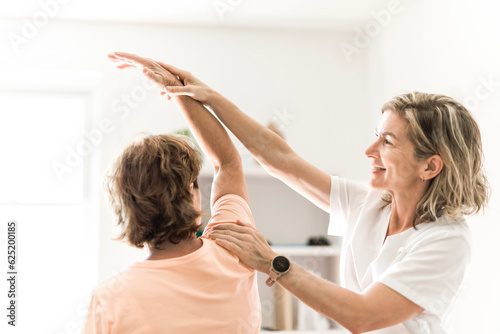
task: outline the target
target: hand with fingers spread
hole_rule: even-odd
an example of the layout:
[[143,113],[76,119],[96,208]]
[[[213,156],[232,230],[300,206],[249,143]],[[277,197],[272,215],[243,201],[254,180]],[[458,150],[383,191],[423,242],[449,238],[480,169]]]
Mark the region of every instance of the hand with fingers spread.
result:
[[244,263],[249,267],[256,270],[268,274],[271,268],[271,261],[277,255],[270,247],[262,233],[256,229],[238,221],[237,224],[231,223],[227,223],[216,225],[209,234],[209,238],[215,240],[217,244],[225,248],[234,254]]
[[[121,69],[134,68],[141,70],[149,78],[157,84],[162,91],[162,95],[166,86],[181,86],[183,85],[178,76],[177,76],[165,68],[161,63],[148,58],[141,57],[133,54],[122,52],[116,52],[112,54],[107,55],[113,62],[118,63],[117,68]],[[168,97],[169,101],[171,99],[169,95]]]
[[210,98],[214,95],[214,91],[195,77],[189,72],[164,63],[132,54],[123,52],[116,52],[107,56],[114,62],[118,63],[117,68],[121,69],[132,68],[143,69],[144,74],[146,75],[158,85],[162,91],[162,95],[167,94],[169,99],[171,95],[186,95],[202,103],[206,106],[210,106]]

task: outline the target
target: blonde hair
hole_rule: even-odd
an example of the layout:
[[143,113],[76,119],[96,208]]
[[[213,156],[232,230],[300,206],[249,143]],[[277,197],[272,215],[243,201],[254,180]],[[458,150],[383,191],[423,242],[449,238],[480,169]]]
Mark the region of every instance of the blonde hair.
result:
[[174,243],[191,237],[199,228],[196,219],[200,216],[200,212],[194,207],[191,189],[191,183],[197,188],[197,180],[202,164],[202,157],[188,137],[179,135],[147,135],[127,147],[121,154],[108,172],[105,181],[105,185],[111,205],[115,214],[118,225],[122,227],[122,234],[116,239],[126,239],[131,245],[142,248],[146,242],[156,249],[167,240]]
[[[458,102],[448,96],[415,92],[410,92],[395,97],[383,105],[382,112],[389,111],[395,112],[407,122],[408,135],[415,148],[414,155],[417,160],[424,160],[434,155],[439,155],[443,161],[444,166],[440,173],[430,181],[429,185],[417,206],[414,223],[417,218],[421,222],[434,221],[442,215],[454,218],[464,215],[474,214],[485,208],[489,195],[489,188],[483,165],[483,155],[480,131],[478,125],[468,110]],[[393,199],[389,196],[384,196],[384,200],[390,203]]]

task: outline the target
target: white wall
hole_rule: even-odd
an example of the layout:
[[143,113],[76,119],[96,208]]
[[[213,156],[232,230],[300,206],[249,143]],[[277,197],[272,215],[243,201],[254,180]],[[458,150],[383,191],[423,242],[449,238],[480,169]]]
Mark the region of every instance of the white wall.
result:
[[[498,285],[500,270],[496,258],[500,252],[498,237],[500,230],[500,199],[498,193],[500,186],[500,160],[498,154],[500,116],[497,109],[500,104],[500,49],[497,42],[500,32],[500,24],[495,15],[498,11],[498,5],[490,1],[428,1],[414,1],[405,13],[391,23],[383,34],[373,40],[369,50],[369,110],[378,110],[384,102],[402,90],[415,90],[449,95],[468,106],[478,121],[482,132],[486,167],[493,190],[490,204],[485,214],[469,219],[473,237],[473,258],[468,275],[451,321],[451,333],[491,333],[500,331],[498,316],[500,312],[500,289]],[[484,85],[483,81],[493,81],[493,85]],[[374,127],[378,115],[372,119]]]

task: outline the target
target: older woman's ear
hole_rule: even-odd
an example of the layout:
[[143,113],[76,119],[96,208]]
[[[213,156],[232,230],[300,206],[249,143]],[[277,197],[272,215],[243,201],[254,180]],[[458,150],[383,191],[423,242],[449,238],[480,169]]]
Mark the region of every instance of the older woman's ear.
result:
[[432,156],[426,160],[426,164],[425,175],[421,176],[425,179],[423,180],[428,180],[433,178],[437,176],[442,170],[444,166],[444,164],[442,158],[438,155],[434,155]]

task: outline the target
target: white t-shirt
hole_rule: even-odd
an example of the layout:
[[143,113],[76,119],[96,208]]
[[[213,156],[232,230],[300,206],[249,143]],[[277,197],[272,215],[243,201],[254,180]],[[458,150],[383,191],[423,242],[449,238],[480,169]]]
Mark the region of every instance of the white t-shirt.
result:
[[465,271],[471,256],[470,232],[467,223],[463,217],[455,220],[443,217],[432,223],[422,223],[401,233],[390,236],[384,241],[391,213],[390,205],[384,206],[385,202],[381,200],[382,192],[371,188],[366,185],[337,177],[332,177],[330,205],[331,210],[329,234],[344,236],[340,264],[340,277],[342,286],[358,293],[362,292],[375,282],[381,282],[425,309],[421,314],[401,324],[369,333],[391,334],[396,333],[434,334],[447,333],[445,326],[454,301],[464,277]]

